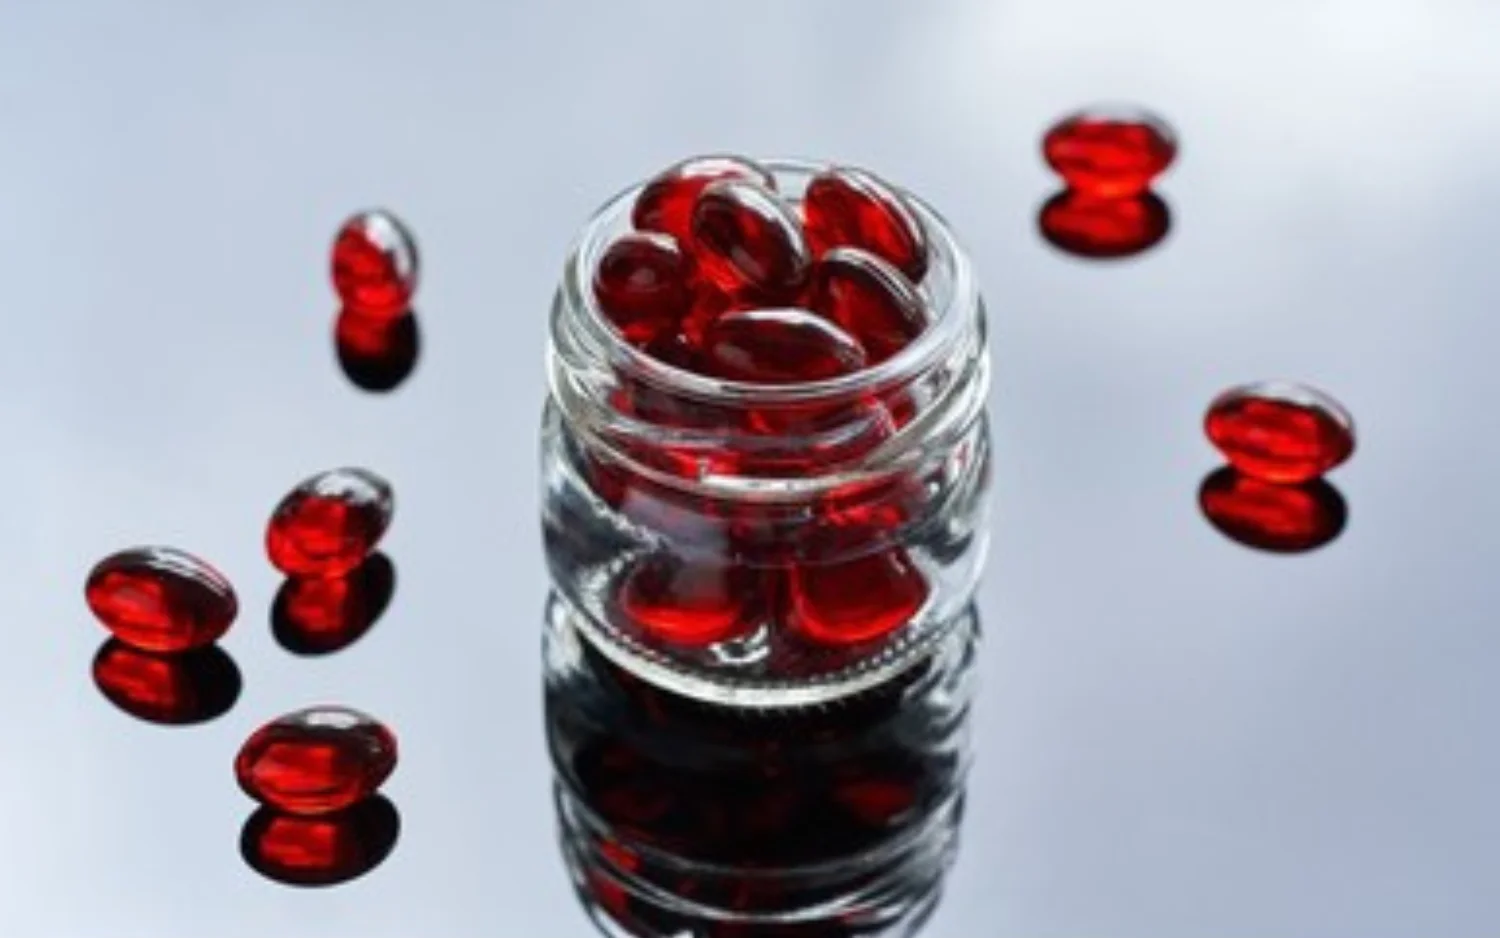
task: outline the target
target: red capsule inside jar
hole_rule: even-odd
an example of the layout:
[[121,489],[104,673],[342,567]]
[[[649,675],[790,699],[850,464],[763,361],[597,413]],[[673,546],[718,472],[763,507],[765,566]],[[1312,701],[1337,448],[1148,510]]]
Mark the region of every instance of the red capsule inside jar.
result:
[[691,224],[691,250],[701,278],[730,295],[745,295],[770,307],[794,301],[805,287],[812,259],[800,225],[789,207],[770,189],[744,180],[728,179],[711,183],[700,193],[694,207]]
[[638,230],[644,232],[658,232],[671,236],[680,243],[686,243],[691,238],[691,220],[694,207],[701,191],[711,183],[723,179],[739,179],[774,191],[776,184],[774,178],[766,169],[743,157],[724,155],[710,155],[690,158],[668,168],[646,184],[636,198],[632,210],[632,224]]
[[605,251],[596,268],[593,284],[596,299],[601,309],[626,340],[638,345],[645,345],[677,333],[684,317],[693,303],[691,262],[672,237],[663,234],[631,232],[621,236]]
[[802,206],[806,236],[814,256],[821,257],[835,248],[850,247],[862,249],[892,265],[915,283],[920,283],[927,272],[929,248],[922,225],[901,195],[891,186],[871,173],[853,168],[834,168],[818,174],[808,185]]
[[821,256],[814,267],[808,301],[809,308],[839,326],[859,344],[870,364],[877,364],[897,354],[919,336],[926,327],[928,317],[920,294],[901,272],[878,256],[856,248],[835,248]]

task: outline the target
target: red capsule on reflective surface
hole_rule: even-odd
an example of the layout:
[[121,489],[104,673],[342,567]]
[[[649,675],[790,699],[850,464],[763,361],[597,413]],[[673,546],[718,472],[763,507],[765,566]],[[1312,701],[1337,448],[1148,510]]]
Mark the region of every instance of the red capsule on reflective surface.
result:
[[703,646],[738,636],[755,628],[762,618],[763,598],[760,593],[764,586],[758,573],[750,568],[707,560],[685,560],[667,555],[648,558],[630,572],[618,591],[618,607],[628,622],[644,635],[667,644],[683,646]]
[[820,381],[857,371],[866,365],[865,353],[852,337],[837,326],[807,311],[798,309],[768,309],[732,312],[716,320],[706,333],[705,340],[707,365],[715,376],[740,381],[765,384],[787,384]]
[[741,179],[772,191],[776,188],[775,180],[768,171],[746,158],[724,155],[711,155],[691,158],[670,167],[647,183],[638,196],[632,212],[632,223],[637,230],[660,232],[671,236],[684,245],[690,237],[692,212],[699,195],[708,184],[721,179]]
[[925,232],[916,215],[895,188],[868,172],[851,168],[835,168],[820,173],[809,182],[803,201],[802,212],[806,237],[815,258],[836,247],[855,247],[870,252],[894,266],[914,283],[920,283],[927,270],[929,251]]
[[335,323],[335,351],[341,370],[355,387],[372,392],[384,392],[392,390],[404,383],[413,371],[420,354],[420,331],[415,314],[410,310],[394,318],[364,314],[349,308],[340,310]]
[[283,583],[273,602],[271,616],[273,636],[284,649],[299,655],[324,655],[344,649],[366,634],[388,607],[395,589],[395,567],[384,554],[377,552],[356,569],[342,576],[314,578],[289,578]]
[[251,815],[242,829],[240,843],[241,857],[254,871],[276,882],[294,886],[330,886],[348,882],[371,871],[388,857],[399,838],[400,816],[393,803],[378,794],[338,813],[314,817],[286,814],[264,806]]
[[418,280],[418,257],[415,240],[401,221],[385,209],[357,213],[342,225],[335,239],[332,254],[332,277],[337,292],[345,306],[371,316],[397,317],[407,310]]
[[891,548],[851,560],[827,564],[801,564],[790,567],[788,624],[798,635],[817,644],[833,646],[852,645],[883,638],[910,621],[925,603],[930,590],[925,577],[902,548]]
[[347,707],[325,705],[310,707],[287,714],[261,727],[244,743],[235,761],[235,774],[242,789],[253,798],[286,812],[303,815],[319,815],[341,810],[373,794],[394,770],[397,762],[397,743],[392,731],[372,717]]
[[394,497],[389,483],[368,469],[342,468],[324,472],[303,481],[277,505],[267,528],[266,547],[271,564],[291,576],[337,576],[361,564],[385,534],[394,512]]
[[1227,389],[1212,402],[1205,417],[1205,434],[1235,468],[1251,476],[1275,483],[1296,483],[1316,478],[1347,460],[1355,448],[1354,422],[1348,411],[1328,394],[1307,386],[1282,382],[1264,382]]
[[230,656],[215,645],[180,653],[150,652],[128,646],[117,639],[110,639],[101,646],[93,662],[92,676],[101,693],[121,710],[143,721],[166,725],[184,725],[207,722],[228,712],[238,699],[243,683],[240,671]]
[[1301,553],[1325,546],[1341,534],[1347,522],[1347,504],[1337,489],[1320,479],[1298,484],[1278,484],[1250,477],[1230,467],[1223,467],[1206,477],[1199,491],[1199,503],[1203,514],[1220,532],[1239,543],[1262,550],[1281,553]]
[[1092,109],[1069,116],[1052,127],[1043,140],[1043,151],[1046,161],[1070,187],[1096,196],[1115,198],[1135,195],[1145,190],[1151,182],[1174,161],[1177,150],[1176,135],[1163,120],[1142,110],[1118,107]]
[[128,645],[152,651],[175,652],[206,646],[221,637],[233,623],[238,611],[237,597],[227,578],[208,563],[188,553],[169,547],[141,547],[124,550],[103,559],[92,569],[86,581],[85,598],[92,612],[117,638]]
[[928,321],[922,297],[901,272],[877,256],[856,248],[833,248],[815,263],[808,299],[809,309],[837,324],[862,347],[870,364],[876,364],[893,356],[921,334]]
[[1098,259],[1116,259],[1140,254],[1161,242],[1171,229],[1171,215],[1167,204],[1152,192],[1124,198],[1104,198],[1073,190],[1064,190],[1051,198],[1042,207],[1038,216],[1038,228],[1047,241],[1064,252],[1080,257]]
[[700,276],[724,292],[739,295],[748,293],[756,301],[769,306],[793,302],[806,283],[812,260],[798,220],[771,190],[744,180],[726,179],[709,184],[701,193],[693,210],[691,248]]
[[593,279],[593,290],[601,311],[627,341],[644,346],[662,336],[675,334],[693,301],[690,285],[693,267],[675,239],[665,234],[631,232],[622,235],[608,246],[598,262]]

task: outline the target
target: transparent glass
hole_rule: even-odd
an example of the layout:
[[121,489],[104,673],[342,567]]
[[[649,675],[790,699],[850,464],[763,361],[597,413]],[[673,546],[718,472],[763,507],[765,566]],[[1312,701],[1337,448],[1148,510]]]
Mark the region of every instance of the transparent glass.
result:
[[599,653],[580,628],[580,617],[567,601],[554,596],[548,606],[545,629],[547,738],[554,764],[560,846],[580,901],[604,935],[642,938],[741,935],[765,938],[914,936],[938,903],[944,877],[956,856],[969,756],[969,721],[979,624],[970,607],[923,663],[882,686],[826,706],[757,711],[702,705],[643,682]]
[[[623,341],[594,303],[590,276],[604,247],[628,228],[637,185],[608,202],[587,225],[569,258],[553,305],[548,362],[550,394],[543,422],[544,531],[550,572],[559,593],[577,613],[579,633],[604,655],[648,681],[684,695],[732,706],[769,707],[825,702],[870,688],[923,661],[960,618],[976,583],[987,545],[983,520],[990,462],[985,406],[988,370],[983,307],[969,261],[936,211],[908,196],[930,244],[929,270],[919,287],[933,317],[925,331],[898,354],[868,369],[820,382],[765,386],[719,380],[671,367]],[[767,160],[781,193],[795,203],[820,165]],[[664,614],[675,635],[643,625],[640,598],[683,605]]]

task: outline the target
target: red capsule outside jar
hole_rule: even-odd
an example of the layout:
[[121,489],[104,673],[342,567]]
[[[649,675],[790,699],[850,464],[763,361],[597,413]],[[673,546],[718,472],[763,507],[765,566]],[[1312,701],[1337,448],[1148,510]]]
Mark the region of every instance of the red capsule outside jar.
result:
[[970,262],[941,218],[918,199],[886,186],[922,255],[899,267],[839,233],[820,235],[814,252],[802,230],[810,184],[833,171],[827,164],[747,160],[771,173],[773,185],[733,176],[701,186],[692,210],[696,300],[677,328],[641,344],[600,304],[595,275],[610,248],[639,229],[632,216],[653,190],[630,189],[602,208],[587,225],[567,265],[553,308],[549,363],[551,393],[543,424],[544,524],[549,565],[559,596],[577,610],[584,639],[633,674],[676,693],[732,706],[772,707],[834,700],[880,684],[923,660],[969,601],[982,564],[989,455],[985,402],[989,379],[982,304]]

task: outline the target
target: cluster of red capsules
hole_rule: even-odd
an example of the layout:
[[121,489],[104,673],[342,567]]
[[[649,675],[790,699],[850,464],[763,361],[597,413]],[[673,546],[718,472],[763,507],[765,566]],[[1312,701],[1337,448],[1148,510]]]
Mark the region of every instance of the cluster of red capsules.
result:
[[[915,212],[896,189],[863,169],[831,168],[814,175],[797,203],[779,194],[771,172],[739,156],[691,158],[662,172],[642,189],[630,213],[634,229],[606,246],[593,274],[593,293],[599,309],[624,339],[662,362],[706,377],[758,385],[806,384],[849,375],[892,358],[921,335],[932,319],[921,285],[930,263],[927,235]],[[879,639],[909,620],[927,599],[927,582],[903,550],[894,548],[845,561],[830,558],[767,569],[714,561],[656,558],[635,569],[620,591],[617,603],[631,623],[651,637],[681,646],[705,645],[739,636],[770,615],[819,646],[842,646]],[[660,425],[731,430],[785,443],[680,455],[664,445],[635,455],[668,471],[691,476],[706,458],[724,475],[804,475],[834,461],[852,460],[887,438],[910,412],[873,399],[835,405],[751,406],[743,413],[674,399],[647,384],[627,382],[612,403],[625,414]],[[595,468],[594,488],[612,504],[668,530],[687,512],[700,532],[705,517],[729,513],[622,473]],[[776,525],[739,505],[721,533],[737,548],[774,547]],[[836,496],[826,501],[818,519],[828,525],[870,523],[865,513]],[[863,428],[830,445],[804,445],[803,436],[842,422]]]
[[[297,711],[266,724],[246,741],[233,766],[240,786],[265,806],[247,821],[241,847],[251,866],[279,880],[302,884],[336,883],[371,868],[395,842],[395,808],[374,794],[396,766],[396,737],[380,722],[346,707],[322,706]],[[109,700],[140,719],[169,724],[200,722],[226,713],[237,697],[242,681],[232,659],[215,645],[238,616],[238,600],[229,579],[205,561],[172,547],[143,547],[118,552],[97,563],[87,578],[84,595],[90,608],[113,636],[94,659],[94,680]],[[364,592],[373,564],[391,568],[374,550],[392,520],[393,498],[389,484],[367,469],[337,469],[315,475],[295,487],[275,508],[266,530],[266,551],[273,565],[289,576],[276,601],[285,628],[295,628],[304,642],[320,651],[343,646],[369,626],[371,612]]]
[[1355,448],[1355,427],[1349,412],[1330,395],[1308,386],[1285,382],[1264,382],[1227,389],[1210,404],[1203,422],[1208,439],[1227,457],[1228,465],[1208,476],[1199,490],[1200,505],[1206,517],[1227,536],[1250,546],[1278,552],[1300,552],[1322,546],[1337,537],[1346,522],[1347,509],[1341,495],[1321,477],[1350,458]]
[[1157,244],[1170,229],[1170,213],[1165,203],[1149,189],[1151,182],[1171,165],[1177,153],[1176,135],[1164,120],[1136,108],[1104,107],[1081,111],[1059,121],[1045,134],[1042,150],[1048,165],[1063,178],[1066,188],[1045,202],[1038,216],[1038,227],[1049,242],[1068,253],[1089,258],[1118,258],[1137,254]]

